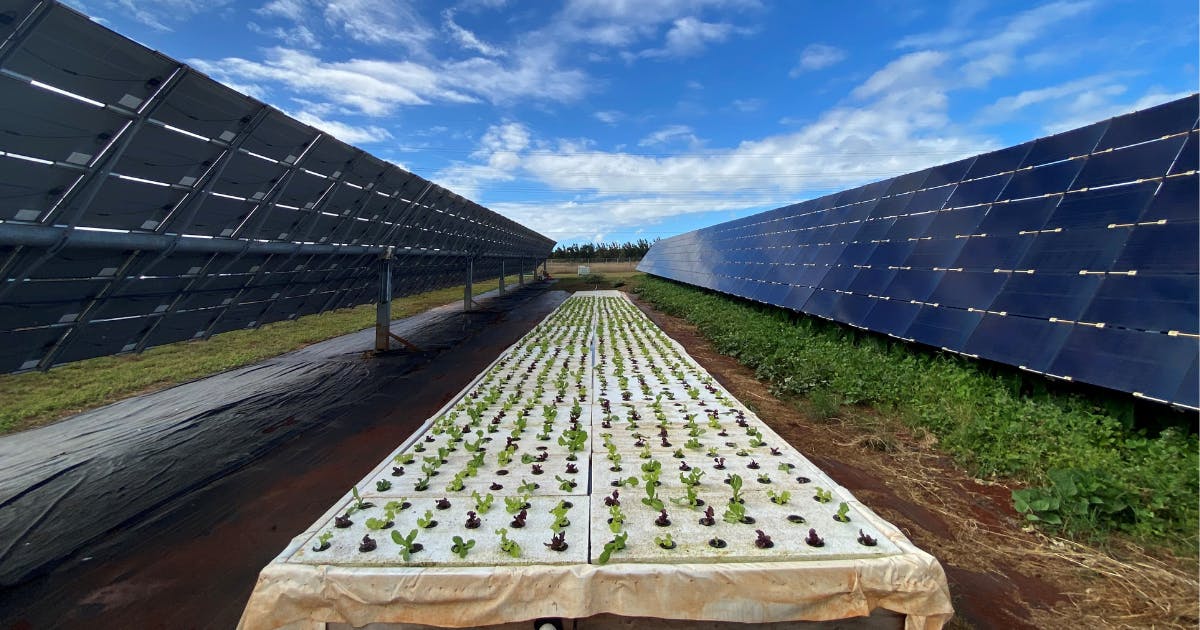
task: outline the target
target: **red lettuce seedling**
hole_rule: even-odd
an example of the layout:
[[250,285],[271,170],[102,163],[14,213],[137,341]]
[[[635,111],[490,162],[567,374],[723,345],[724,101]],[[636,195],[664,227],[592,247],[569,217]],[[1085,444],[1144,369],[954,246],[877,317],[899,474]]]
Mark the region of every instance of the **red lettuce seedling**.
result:
[[656,526],[663,527],[669,526],[671,522],[665,509],[660,511],[660,515],[656,518],[654,522]]
[[770,537],[763,532],[763,530],[756,530],[757,537],[754,543],[757,548],[764,549],[772,548],[774,544]]
[[679,470],[684,472],[692,470],[691,469],[691,467],[686,463],[688,462],[681,462],[680,467],[679,465]]
[[375,540],[369,537],[370,536],[365,534],[358,548],[360,552],[369,552],[374,550],[377,548],[377,544]]
[[467,520],[466,518],[465,527],[469,529],[474,529],[480,527],[481,523],[481,519],[478,518],[476,512],[472,511],[468,511]]
[[715,513],[713,507],[709,506],[705,511],[705,516],[699,519],[699,524],[706,526],[713,526],[715,523]]
[[543,474],[543,470],[541,464],[533,464],[531,470],[532,474],[537,475]]
[[494,482],[488,487],[492,491],[498,491],[502,489],[503,487],[501,484]]
[[353,523],[348,515],[340,515],[335,517],[334,522],[336,528],[346,528],[350,527]]
[[865,534],[860,528],[859,535],[857,541],[861,544],[865,546],[871,547],[876,546],[878,541],[874,538],[867,534]]
[[813,547],[822,547],[824,543],[823,539],[819,537],[815,529],[810,528],[809,534],[805,539],[806,544]]
[[392,467],[392,476],[401,476],[405,474],[404,467]]
[[568,544],[565,540],[566,531],[553,535],[549,543],[543,543],[552,550],[559,552],[564,551],[568,548]]
[[758,469],[761,467],[760,466],[755,460],[751,460],[749,464],[747,464],[747,468],[752,469]]
[[566,467],[566,473],[570,474],[574,474],[578,472],[577,466],[573,463],[568,463]]
[[725,470],[725,458],[719,457],[714,458],[715,463],[714,468],[718,470]]
[[443,497],[435,503],[435,507],[439,510],[445,510],[450,508],[451,504],[449,500]]
[[514,518],[510,525],[515,528],[524,528],[528,514],[526,509],[522,509]]
[[619,490],[614,490],[611,496],[604,498],[604,503],[606,507],[618,506],[620,505],[619,496]]

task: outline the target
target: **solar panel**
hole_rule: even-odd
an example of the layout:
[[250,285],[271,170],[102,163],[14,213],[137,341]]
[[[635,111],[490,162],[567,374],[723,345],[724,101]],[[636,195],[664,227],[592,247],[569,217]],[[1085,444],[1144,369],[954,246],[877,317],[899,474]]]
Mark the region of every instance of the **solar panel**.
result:
[[[1197,399],[1197,323],[1200,319],[1200,224],[1197,169],[1197,96],[1191,97],[1004,149],[825,196],[771,213],[740,219],[738,225],[751,226],[768,218],[784,218],[737,232],[747,238],[710,241],[684,261],[672,244],[692,237],[685,235],[657,242],[638,268],[686,282],[720,266],[727,255],[753,252],[753,262],[727,272],[738,278],[709,282],[712,288],[963,354],[1195,408]],[[732,223],[707,229],[724,235]]]
[[553,241],[413,174],[340,141],[120,35],[56,2],[19,2],[0,9],[0,41],[7,42],[3,64],[8,88],[0,102],[0,336],[6,348],[0,371],[43,368],[89,357],[142,350],[147,347],[375,300],[380,257],[390,245],[398,250],[392,269],[396,295],[461,283],[470,263],[478,274],[499,274],[499,259],[520,262],[526,271],[549,254]]

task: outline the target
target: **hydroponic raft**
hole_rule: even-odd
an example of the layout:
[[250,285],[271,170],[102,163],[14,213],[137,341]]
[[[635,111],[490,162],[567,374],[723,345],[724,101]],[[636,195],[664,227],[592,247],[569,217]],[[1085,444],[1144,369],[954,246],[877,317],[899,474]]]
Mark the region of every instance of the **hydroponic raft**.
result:
[[406,623],[453,627],[493,625],[547,617],[582,619],[603,614],[664,619],[753,622],[845,619],[887,610],[905,617],[908,628],[939,628],[953,612],[941,565],[809,462],[724,389],[618,291],[576,293],[500,357],[263,570],[240,623],[243,628],[318,628],[330,623]]

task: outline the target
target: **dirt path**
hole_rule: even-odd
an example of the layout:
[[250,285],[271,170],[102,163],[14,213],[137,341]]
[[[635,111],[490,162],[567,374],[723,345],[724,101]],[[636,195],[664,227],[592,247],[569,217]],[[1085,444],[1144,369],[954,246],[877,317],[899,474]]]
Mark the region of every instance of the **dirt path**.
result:
[[1118,543],[1107,553],[1022,529],[1022,522],[1011,506],[1011,487],[976,480],[932,448],[936,442],[932,436],[917,437],[867,409],[843,409],[839,416],[824,421],[805,411],[802,402],[781,400],[745,366],[719,353],[687,321],[660,313],[631,295],[640,308],[677,341],[730,392],[753,409],[766,423],[864,503],[905,532],[916,545],[938,557],[946,571],[957,614],[950,628],[1196,627],[1196,560],[1151,557],[1132,545]]

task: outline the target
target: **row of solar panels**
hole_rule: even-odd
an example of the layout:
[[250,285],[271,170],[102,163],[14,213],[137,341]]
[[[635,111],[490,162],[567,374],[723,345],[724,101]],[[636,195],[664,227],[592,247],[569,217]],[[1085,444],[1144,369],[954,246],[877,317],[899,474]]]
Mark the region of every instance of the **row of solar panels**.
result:
[[639,266],[639,270],[941,348],[1190,407],[1198,406],[1197,366],[1200,313],[1200,204],[1197,193],[1198,99],[1193,96],[1060,134],[658,241]]
[[397,250],[393,284],[398,295],[464,282],[467,265],[474,260],[476,277],[497,276],[504,259],[511,273],[547,257],[553,241],[450,191],[306,125],[273,108],[218,83],[182,63],[116,34],[55,1],[22,0],[0,7],[0,315],[0,371],[24,370],[147,347],[375,300],[379,257],[389,246]]

